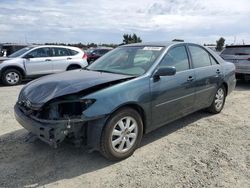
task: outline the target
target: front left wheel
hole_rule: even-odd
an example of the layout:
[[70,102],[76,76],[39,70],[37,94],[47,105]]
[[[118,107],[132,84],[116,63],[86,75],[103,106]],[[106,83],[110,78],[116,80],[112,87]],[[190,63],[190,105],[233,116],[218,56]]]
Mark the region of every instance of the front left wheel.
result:
[[22,75],[18,70],[14,69],[7,69],[7,70],[3,72],[2,79],[3,84],[6,85],[10,86],[19,85],[17,84],[21,83],[22,79]]
[[101,136],[100,151],[107,159],[112,160],[121,160],[131,156],[136,149],[140,144],[143,133],[143,125],[142,120],[139,113],[135,110],[131,108],[124,108],[119,110],[112,115],[107,122],[105,126]]

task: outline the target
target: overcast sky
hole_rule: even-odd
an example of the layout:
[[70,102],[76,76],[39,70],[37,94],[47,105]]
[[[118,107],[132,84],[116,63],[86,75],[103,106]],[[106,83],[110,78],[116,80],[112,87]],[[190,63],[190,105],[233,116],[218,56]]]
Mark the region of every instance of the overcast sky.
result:
[[199,43],[214,43],[221,35],[225,38],[227,44],[232,44],[236,39],[236,43],[250,43],[250,0],[32,0],[19,0],[0,0],[0,42],[16,42],[25,43],[26,41],[30,43],[59,42],[73,43],[78,42],[86,43],[90,42],[101,43],[121,43],[123,33],[135,33],[141,37],[144,41],[165,41],[177,38]]

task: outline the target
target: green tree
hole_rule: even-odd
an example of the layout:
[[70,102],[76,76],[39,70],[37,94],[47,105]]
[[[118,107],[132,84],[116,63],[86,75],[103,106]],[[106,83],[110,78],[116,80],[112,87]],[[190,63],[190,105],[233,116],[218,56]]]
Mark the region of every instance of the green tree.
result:
[[141,38],[139,37],[134,33],[135,34],[130,35],[132,34],[124,34],[123,37],[123,44],[125,44],[138,43],[142,42]]
[[224,42],[225,44],[225,40],[222,36],[220,39],[216,41],[217,45],[216,46],[216,50],[218,51],[222,51],[223,50]]

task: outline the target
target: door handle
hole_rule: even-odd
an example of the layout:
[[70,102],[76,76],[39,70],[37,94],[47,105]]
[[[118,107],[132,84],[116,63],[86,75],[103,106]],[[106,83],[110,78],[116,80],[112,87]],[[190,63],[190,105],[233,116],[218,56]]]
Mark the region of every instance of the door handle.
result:
[[192,82],[194,80],[193,76],[189,76],[187,80],[188,82]]
[[51,61],[51,59],[45,59],[45,61]]
[[71,60],[73,58],[68,57],[67,60]]
[[220,74],[221,73],[219,69],[217,69],[216,72],[218,74]]

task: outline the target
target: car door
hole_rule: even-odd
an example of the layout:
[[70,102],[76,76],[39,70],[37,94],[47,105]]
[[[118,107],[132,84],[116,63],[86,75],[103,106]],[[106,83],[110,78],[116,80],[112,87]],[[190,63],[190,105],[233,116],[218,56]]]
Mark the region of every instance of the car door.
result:
[[68,67],[72,59],[72,58],[67,48],[65,48],[53,47],[52,49],[51,47],[52,53],[52,59],[51,57],[53,66],[53,72],[56,73],[65,71]]
[[209,52],[205,49],[197,45],[188,45],[188,47],[190,54],[193,68],[194,68],[196,80],[195,81],[196,88],[195,107],[197,109],[208,107],[211,103],[217,89],[220,83],[222,83],[222,79],[223,75],[221,66]]
[[25,65],[26,71],[28,76],[35,75],[42,75],[49,74],[53,73],[53,68],[50,56],[50,49],[47,47],[40,47],[42,48],[37,48],[25,55]]
[[171,48],[167,53],[158,66],[174,66],[176,69],[176,74],[172,76],[163,76],[156,80],[152,78],[150,84],[152,99],[152,120],[154,128],[156,128],[164,124],[193,111],[193,106],[195,94],[195,89],[194,85],[195,77],[194,70],[190,69],[190,65],[187,51],[185,45],[178,45]]

